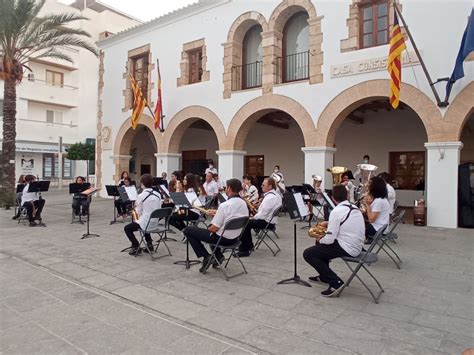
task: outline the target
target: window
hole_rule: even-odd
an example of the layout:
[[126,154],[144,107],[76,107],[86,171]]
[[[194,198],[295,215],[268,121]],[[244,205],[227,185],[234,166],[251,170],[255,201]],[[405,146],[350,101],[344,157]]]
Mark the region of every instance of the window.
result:
[[46,122],[52,124],[62,124],[63,122],[63,112],[60,111],[46,110]]
[[58,159],[57,154],[51,153],[47,153],[49,154],[43,154],[43,177],[46,178],[58,177],[59,173],[58,166]]
[[54,111],[48,110],[46,110],[46,122],[49,123],[53,124],[54,122]]
[[243,60],[242,71],[243,85],[242,89],[256,87],[260,87],[262,84],[262,40],[261,33],[263,28],[259,25],[255,25],[247,31],[243,43]]
[[286,82],[307,79],[309,78],[309,37],[308,14],[305,12],[299,12],[292,16],[285,25],[283,36],[283,81]]
[[406,190],[424,190],[425,172],[425,152],[422,151],[418,152],[389,152],[390,162],[390,175],[391,175],[394,188]]
[[388,5],[387,1],[373,1],[368,4],[361,6],[360,11],[361,12],[360,19],[360,47],[363,48],[387,44],[388,42]]
[[198,83],[196,82],[201,82],[202,78],[203,69],[202,66],[202,48],[199,48],[188,52],[189,62],[189,84]]
[[[148,64],[149,53],[146,53],[139,56],[132,58],[132,74],[141,90],[144,97],[148,100]],[[133,101],[133,91],[132,94],[132,103]]]
[[60,86],[62,87],[64,83],[64,74],[62,73],[49,70],[46,70],[46,83],[49,85],[56,86]]
[[63,158],[63,178],[72,178],[71,160],[67,159],[68,158]]

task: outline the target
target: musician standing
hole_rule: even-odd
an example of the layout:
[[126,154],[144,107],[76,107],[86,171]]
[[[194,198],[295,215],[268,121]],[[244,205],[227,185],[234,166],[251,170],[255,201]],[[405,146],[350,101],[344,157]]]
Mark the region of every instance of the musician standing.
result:
[[205,173],[206,174],[210,172],[210,173],[215,174],[217,175],[218,173],[217,169],[215,168],[214,163],[212,159],[209,159],[208,162],[208,168],[206,168]]
[[[155,192],[152,187],[153,183],[153,177],[149,174],[143,174],[140,180],[142,191],[137,197],[135,209],[139,217],[139,219],[128,224],[124,228],[124,232],[132,244],[129,253],[131,255],[135,255],[142,252],[138,249],[140,244],[133,233],[140,229],[145,230],[148,224],[148,231],[158,228],[158,220],[151,220],[149,224],[148,223],[151,215],[154,210],[161,208],[161,199],[158,192]],[[147,248],[144,252],[150,252],[153,248],[153,241],[149,233],[145,233],[145,237],[147,244]]]
[[[221,236],[220,244],[224,246],[232,245],[241,233],[241,230],[228,230],[222,235],[225,223],[231,219],[235,218],[248,216],[248,211],[246,203],[240,198],[239,193],[242,188],[241,183],[238,179],[231,179],[227,181],[225,191],[229,199],[220,205],[210,225],[207,229],[200,228],[193,226],[186,227],[183,232],[187,238],[198,258],[203,257],[202,266],[199,271],[204,274],[209,266],[210,254],[202,243],[217,243]],[[224,260],[224,256],[219,248],[215,251],[215,255],[220,265]]]
[[274,179],[270,178],[265,178],[262,184],[263,198],[256,215],[251,218],[244,231],[242,237],[242,243],[239,248],[239,257],[246,257],[250,255],[254,247],[252,239],[252,229],[264,229],[271,220],[270,228],[277,224],[277,217],[272,219],[274,212],[282,206],[282,199],[276,190],[276,183]]
[[[21,200],[21,205],[26,209],[30,227],[41,226],[45,226],[42,222],[41,213],[45,204],[45,200],[40,197],[38,192],[28,192],[29,187],[31,183],[36,181],[36,177],[33,175],[27,175],[25,178],[26,185],[23,190]],[[39,224],[35,223],[35,219],[39,221]]]
[[335,296],[343,290],[344,282],[338,276],[329,266],[329,262],[335,258],[352,256],[355,257],[359,255],[362,249],[364,240],[364,220],[361,211],[347,200],[347,192],[345,186],[341,185],[335,185],[332,191],[332,200],[337,205],[333,210],[329,216],[329,221],[321,223],[327,226],[327,234],[319,240],[319,244],[306,249],[303,254],[305,261],[318,271],[319,275],[310,277],[310,281],[328,284],[328,288],[320,294],[326,297]]

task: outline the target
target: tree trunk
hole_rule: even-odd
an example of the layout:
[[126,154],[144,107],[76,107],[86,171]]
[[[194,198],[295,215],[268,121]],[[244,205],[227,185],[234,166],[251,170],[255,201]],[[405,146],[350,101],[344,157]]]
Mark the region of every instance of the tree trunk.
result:
[[16,146],[15,142],[16,136],[16,83],[15,79],[9,78],[5,78],[4,85],[4,96],[3,119],[3,131],[2,152],[0,160],[1,179],[0,182],[0,205],[5,206],[13,206],[15,195],[15,156]]

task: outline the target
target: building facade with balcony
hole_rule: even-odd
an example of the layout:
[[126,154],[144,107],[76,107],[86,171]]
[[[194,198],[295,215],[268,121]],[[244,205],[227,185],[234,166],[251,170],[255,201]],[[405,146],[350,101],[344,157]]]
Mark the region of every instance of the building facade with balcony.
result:
[[[100,186],[117,181],[121,171],[128,170],[137,178],[144,173],[158,174],[178,170],[199,173],[206,159],[214,159],[222,179],[241,178],[244,173],[259,177],[271,174],[274,165],[279,165],[288,186],[312,181],[312,174],[324,176],[323,186],[331,188],[332,178],[326,168],[343,165],[353,171],[367,153],[371,163],[378,166],[377,172],[388,172],[397,191],[398,200],[402,206],[411,206],[414,199],[424,196],[428,206],[428,225],[454,228],[457,224],[457,170],[460,163],[474,160],[474,68],[472,55],[464,62],[465,77],[454,84],[449,106],[439,108],[411,44],[406,40],[408,49],[403,55],[401,102],[396,111],[389,106],[389,76],[386,70],[389,34],[394,22],[393,0],[362,1],[358,0],[331,1],[289,0],[259,1],[216,0],[200,2],[98,42],[101,50],[96,168]],[[413,35],[432,78],[450,77],[472,6],[470,1],[426,3],[413,0],[396,1]],[[148,111],[144,111],[137,129],[133,130],[130,123],[132,96],[128,75],[135,77],[153,109],[157,96],[157,59],[161,73],[165,131],[161,133],[153,127],[153,120]],[[443,97],[445,82],[436,86]],[[449,26],[434,25],[448,22]]]
[[[24,81],[17,86],[17,104],[16,175],[31,174],[56,182],[60,177],[67,181],[78,175],[86,175],[86,162],[73,162],[61,157],[69,145],[78,142],[95,142],[96,130],[99,59],[85,50],[63,49],[74,61],[73,63],[54,59],[30,60],[27,66],[32,70],[25,72]],[[76,1],[69,6],[54,0],[48,0],[41,13],[80,13],[91,21],[79,21],[78,25],[84,30],[91,34],[91,41],[96,42],[101,38],[135,25],[141,22],[97,1]],[[0,106],[3,100],[3,89],[0,95]],[[89,169],[90,173],[94,174],[94,169]],[[60,149],[60,142],[62,142],[62,153]]]

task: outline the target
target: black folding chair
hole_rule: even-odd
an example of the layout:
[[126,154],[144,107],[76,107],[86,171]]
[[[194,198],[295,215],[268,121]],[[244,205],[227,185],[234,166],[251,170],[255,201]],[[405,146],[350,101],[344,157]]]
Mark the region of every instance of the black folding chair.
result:
[[[15,198],[15,216],[18,215],[20,216],[16,219],[18,224],[22,222],[26,223],[28,220],[27,212],[26,208],[21,205],[21,197],[19,198]],[[18,212],[19,210],[19,214]]]
[[379,246],[375,254],[378,254],[382,250],[390,257],[399,270],[401,267],[402,261],[396,251],[386,242],[389,241],[396,243],[396,239],[398,239],[398,235],[394,231],[398,225],[403,219],[405,214],[405,210],[402,210],[393,220],[391,226],[389,230],[386,234],[383,234],[379,242]]
[[[273,213],[272,217],[265,227],[257,232],[256,239],[255,249],[258,249],[262,243],[265,244],[275,257],[281,249],[274,239],[270,235],[271,232],[276,238],[280,238],[279,237],[276,232],[276,225],[271,223],[277,218],[280,212],[280,208],[277,208]],[[269,240],[276,248],[275,252],[271,246],[265,239],[269,239]]]
[[[240,217],[238,218],[234,218],[226,222],[223,229],[223,232],[216,243],[208,243],[211,247],[211,257],[209,258],[207,268],[211,264],[217,263],[218,267],[224,274],[227,280],[243,274],[247,274],[247,271],[244,265],[238,255],[238,249],[241,243],[241,239],[243,232],[247,225],[250,217]],[[225,246],[220,244],[222,237],[226,237],[225,236],[226,231],[237,230],[241,229],[241,231],[238,237],[234,239],[235,241],[233,244]],[[226,271],[228,265],[232,257],[236,258],[240,263],[242,267],[243,271],[230,276]],[[217,248],[221,249],[223,253],[230,251],[229,257],[222,262],[222,265],[218,260],[215,255]],[[221,266],[224,264],[224,267]]]
[[[351,271],[351,274],[345,283],[343,290],[338,294],[340,295],[344,289],[344,288],[349,286],[355,276],[369,292],[374,300],[377,304],[380,297],[384,290],[379,282],[375,277],[368,269],[365,265],[370,265],[376,262],[378,258],[377,254],[373,252],[374,248],[379,244],[387,225],[383,225],[377,232],[373,238],[373,240],[369,247],[367,251],[362,251],[358,256],[354,257],[342,257],[342,259],[346,264]],[[362,267],[371,277],[376,283],[379,288],[379,292],[376,296],[369,286],[359,277],[358,273]],[[351,267],[351,263],[356,264],[355,268]]]
[[[135,256],[137,256],[143,244],[143,249],[147,249],[152,260],[160,258],[166,256],[172,256],[171,252],[166,242],[166,239],[169,226],[169,219],[172,213],[172,208],[168,207],[154,210],[151,214],[146,227],[145,230],[139,229],[141,237],[140,243]],[[150,247],[146,242],[145,235],[146,233],[153,234],[157,234],[160,238]],[[154,254],[157,254],[159,246],[162,242],[166,248],[169,253],[164,255],[158,256],[154,256]],[[163,224],[159,224],[157,228],[153,229],[149,229],[151,220],[158,220],[158,223],[163,220]]]

